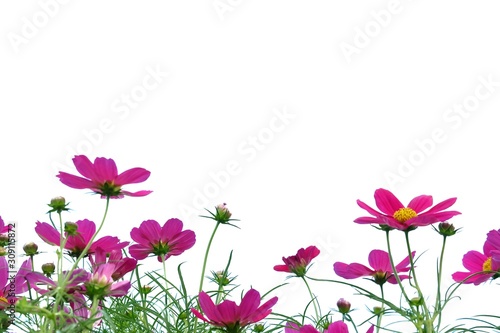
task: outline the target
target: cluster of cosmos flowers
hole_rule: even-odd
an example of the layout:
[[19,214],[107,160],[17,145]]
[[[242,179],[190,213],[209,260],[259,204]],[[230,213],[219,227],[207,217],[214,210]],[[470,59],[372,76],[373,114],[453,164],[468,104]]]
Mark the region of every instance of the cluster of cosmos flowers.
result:
[[[62,231],[51,222],[35,222],[35,231],[45,243],[65,250],[67,255],[77,261],[86,258],[90,264],[86,269],[75,266],[69,270],[57,272],[54,264],[44,264],[40,273],[32,265],[33,255],[38,254],[37,244],[29,243],[24,246],[28,259],[23,262],[14,278],[10,277],[4,247],[8,245],[7,227],[0,217],[0,266],[0,311],[5,311],[10,304],[17,304],[31,289],[42,295],[47,294],[57,296],[56,292],[62,280],[69,308],[64,310],[82,318],[97,317],[106,297],[121,297],[128,294],[132,286],[126,275],[135,270],[141,260],[152,256],[162,263],[172,256],[178,256],[193,247],[196,241],[196,234],[191,230],[184,229],[182,220],[173,217],[162,224],[154,220],[145,220],[129,232],[132,242],[123,241],[113,236],[96,237],[99,229],[94,222],[86,219],[65,223]],[[452,236],[457,230],[447,221],[461,213],[448,209],[456,202],[456,198],[451,198],[434,205],[432,196],[426,195],[417,196],[406,206],[387,189],[376,189],[374,197],[378,211],[358,199],[357,204],[370,215],[354,219],[355,223],[373,225],[384,231],[398,230],[407,233],[417,228],[439,223],[438,231],[445,236]],[[144,168],[133,168],[119,173],[114,160],[100,157],[92,161],[84,155],[74,156],[73,162],[80,176],[61,172],[57,176],[63,184],[76,189],[89,189],[104,199],[148,196],[152,191],[145,190],[132,192],[122,189],[126,185],[145,182],[151,174]],[[229,333],[243,332],[249,325],[259,323],[272,313],[272,308],[279,301],[276,296],[264,301],[258,291],[252,288],[243,295],[239,304],[229,298],[215,301],[206,292],[200,291],[198,295],[198,307],[190,308],[190,313],[204,323]],[[411,279],[411,265],[415,252],[403,258],[398,263],[391,263],[390,253],[380,249],[373,249],[368,256],[368,264],[335,262],[332,271],[344,280],[367,278],[379,285]],[[463,264],[466,270],[455,272],[452,276],[455,282],[477,285],[500,276],[500,230],[491,230],[487,235],[482,251],[471,250],[463,256]],[[313,260],[321,253],[315,245],[299,249],[295,255],[282,258],[283,263],[275,265],[273,270],[304,278]],[[288,321],[281,327],[285,333],[344,333],[349,331],[346,323],[342,320],[333,321],[321,327],[302,322]],[[231,216],[225,204],[217,206],[212,218],[226,224]],[[64,198],[58,197],[50,202],[51,211],[60,213],[68,209]],[[337,304],[340,313],[347,314],[350,309],[350,303],[341,298]],[[374,332],[376,325],[371,325],[366,333]],[[12,294],[12,284],[16,290]]]

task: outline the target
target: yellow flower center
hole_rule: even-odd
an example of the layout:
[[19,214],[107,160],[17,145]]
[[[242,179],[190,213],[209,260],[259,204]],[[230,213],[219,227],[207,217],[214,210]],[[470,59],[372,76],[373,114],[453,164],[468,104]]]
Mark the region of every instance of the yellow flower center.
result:
[[4,303],[9,304],[9,302],[7,298],[0,296],[0,303]]
[[417,216],[417,214],[413,209],[406,207],[405,207],[397,210],[393,215],[394,219],[402,223],[406,222],[408,220]]
[[492,257],[488,257],[484,263],[483,264],[483,271],[491,271],[492,269]]

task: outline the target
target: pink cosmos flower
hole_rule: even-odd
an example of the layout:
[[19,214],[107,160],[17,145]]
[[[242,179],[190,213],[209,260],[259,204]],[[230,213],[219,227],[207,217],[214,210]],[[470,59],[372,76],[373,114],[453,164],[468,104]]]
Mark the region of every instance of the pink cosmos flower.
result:
[[[96,226],[94,222],[84,219],[76,222],[77,227],[75,235],[69,235],[66,231],[65,236],[66,240],[65,249],[69,251],[71,256],[78,257],[92,238],[96,231]],[[130,242],[120,242],[117,237],[105,236],[99,239],[94,241],[90,247],[87,253],[88,254],[94,253],[98,247],[102,248],[107,254],[114,250],[121,250],[127,246]],[[36,222],[35,232],[39,235],[42,240],[51,245],[60,246],[61,234],[51,225],[45,222]]]
[[131,192],[122,190],[123,185],[143,182],[149,178],[150,172],[142,168],[133,168],[118,174],[117,167],[113,159],[109,159],[101,157],[96,158],[93,164],[85,155],[77,155],[72,159],[77,170],[83,177],[76,176],[65,172],[60,172],[57,176],[63,184],[76,189],[89,189],[102,196],[100,198],[123,198],[125,195],[134,197],[145,196],[153,192],[144,190],[136,192]]
[[5,225],[3,220],[0,215],[0,234],[7,233],[9,230],[8,225]]
[[[285,328],[284,333],[322,333],[313,326],[308,324],[300,327],[295,323],[288,322]],[[349,333],[347,325],[342,321],[337,321],[330,324],[327,329],[322,332],[324,333]],[[366,333],[374,333],[374,326],[372,325],[367,331]]]
[[456,198],[450,198],[439,203],[431,208],[433,201],[432,196],[426,195],[420,195],[411,200],[408,206],[404,206],[391,192],[385,189],[377,189],[374,196],[377,207],[383,212],[377,211],[358,199],[357,201],[358,205],[369,213],[375,217],[359,217],[353,221],[361,224],[377,224],[401,230],[410,230],[420,226],[426,226],[438,222],[446,221],[452,217],[462,213],[455,211],[443,211],[456,203]]
[[500,230],[492,230],[487,234],[487,238],[483,246],[483,253],[473,250],[466,253],[463,257],[462,261],[464,266],[469,272],[456,272],[451,275],[454,281],[466,284],[471,284],[478,285],[491,279],[495,279],[500,277]]
[[[372,277],[374,282],[381,285],[387,282],[395,285],[397,282],[392,269],[388,252],[381,250],[372,250],[369,255],[368,261],[371,268],[358,263],[347,264],[340,262],[336,262],[333,267],[336,274],[346,279],[353,279],[361,277]],[[410,261],[409,256],[395,266],[397,273],[406,272],[410,271]],[[409,276],[398,274],[400,280],[409,278]],[[412,254],[413,258],[415,254],[415,250]]]
[[194,315],[200,319],[214,326],[218,327],[225,328],[227,332],[240,332],[240,329],[245,327],[250,324],[259,322],[270,314],[273,306],[277,303],[278,298],[274,297],[261,305],[260,293],[254,289],[250,289],[243,297],[239,306],[234,302],[230,300],[225,300],[216,306],[211,298],[204,292],[199,292],[199,302],[201,309],[205,315],[203,315],[197,310],[193,308],[191,310]]
[[182,230],[183,224],[181,220],[173,218],[166,221],[162,228],[156,220],[147,220],[142,222],[139,228],[133,228],[130,234],[132,239],[137,243],[129,247],[129,252],[132,257],[138,260],[144,259],[151,254],[156,255],[160,263],[172,256],[176,256],[191,248],[195,243],[196,239],[195,234],[192,230]]
[[93,271],[97,270],[99,266],[107,263],[114,264],[114,271],[111,275],[114,281],[118,280],[128,273],[135,269],[137,265],[137,260],[132,258],[123,258],[122,251],[118,250],[113,250],[109,253],[106,253],[102,248],[98,247],[95,252],[95,253],[90,255],[89,258]]
[[126,295],[131,286],[130,281],[125,281],[115,282],[112,276],[115,273],[116,269],[115,265],[110,263],[106,263],[98,266],[96,270],[93,272],[88,280],[84,282],[85,291],[81,293],[85,293],[90,299],[96,298],[101,299],[108,296],[119,297]]
[[[31,288],[35,289],[38,293],[43,294],[50,292],[56,289],[58,285],[55,281],[38,272],[31,272],[26,274],[26,278]],[[89,273],[83,269],[76,269],[70,272],[64,270],[63,274],[66,278],[66,274],[70,274],[68,278],[68,282],[65,287],[66,294],[72,294],[76,292],[81,292],[83,289],[83,283],[89,280]]]
[[286,272],[293,273],[300,277],[304,276],[306,273],[308,268],[307,267],[315,257],[319,256],[320,250],[314,246],[310,246],[305,249],[303,248],[299,249],[296,255],[291,256],[282,258],[284,265],[275,265],[274,268],[275,271]]

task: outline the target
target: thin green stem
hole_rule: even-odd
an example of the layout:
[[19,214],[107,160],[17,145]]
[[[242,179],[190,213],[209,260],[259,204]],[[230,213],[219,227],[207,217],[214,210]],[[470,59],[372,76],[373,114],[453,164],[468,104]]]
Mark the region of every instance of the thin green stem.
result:
[[[382,319],[384,311],[384,304],[385,303],[381,302],[381,307],[380,311],[377,315],[377,326],[376,333],[379,333],[380,331]],[[385,299],[384,294],[383,286],[381,283],[380,287],[381,293],[381,299],[383,300]]]
[[[209,252],[216,232],[220,224],[220,222],[216,221],[216,225],[212,233],[206,248],[203,264],[201,273],[200,282],[198,290],[198,292],[201,292],[203,288],[203,284],[204,280],[206,267],[208,259]],[[198,320],[197,322],[197,320],[194,322],[193,333],[196,333]],[[199,302],[197,302],[197,307],[199,310]]]
[[409,231],[404,231],[407,249],[409,257],[410,263],[410,267],[411,275],[416,291],[417,289],[418,296],[420,300],[420,303],[423,307],[425,314],[425,325],[427,333],[432,333],[433,331],[432,322],[429,310],[424,298],[421,290],[419,286],[415,270],[415,266],[410,244],[409,239]]
[[406,293],[405,289],[402,284],[401,280],[395,266],[392,254],[391,246],[390,243],[389,230],[387,230],[386,233],[386,240],[389,257],[392,270],[394,276],[400,289],[408,304],[410,304],[410,300],[407,294]]
[[443,268],[444,255],[447,237],[446,235],[443,235],[443,241],[440,255],[438,272],[437,273],[438,276],[437,285],[436,302],[434,308],[435,308],[433,318],[432,316],[432,321],[434,321],[438,316],[437,330],[439,330],[442,318],[442,310],[443,308],[441,302],[441,284]]
[[168,282],[167,277],[166,262],[165,258],[162,258],[163,274],[163,276],[165,280],[165,317],[164,317],[166,328],[167,326],[167,332],[170,332],[169,317],[169,310],[168,312],[169,307],[167,303],[168,301],[168,296],[170,296],[169,292],[168,291]]
[[198,290],[200,292],[202,291],[205,274],[206,266],[210,249],[216,232],[220,224],[220,222],[217,222],[215,227],[213,231],[209,240],[209,242],[206,249],[203,264],[201,274],[200,282]]
[[307,281],[304,276],[301,276],[301,277],[305,284],[307,288],[310,295],[311,299],[313,303],[314,308],[317,320],[320,320],[320,313],[318,309],[320,308],[319,305],[317,298],[316,298],[312,292],[310,287]]

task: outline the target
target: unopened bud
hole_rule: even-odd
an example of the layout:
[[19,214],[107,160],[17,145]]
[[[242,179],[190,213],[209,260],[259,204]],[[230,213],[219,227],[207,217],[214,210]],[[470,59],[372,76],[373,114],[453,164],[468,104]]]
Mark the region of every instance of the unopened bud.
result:
[[410,304],[414,306],[417,306],[422,305],[422,298],[418,297],[413,297],[415,298],[410,299]]
[[52,198],[50,204],[47,205],[52,208],[49,210],[49,214],[50,212],[54,212],[61,213],[62,211],[66,211],[70,209],[66,208],[69,203],[67,204],[66,205],[65,198],[61,196],[57,196],[59,197]]
[[5,256],[7,253],[6,249],[2,246],[0,246],[0,256]]
[[265,328],[263,324],[256,324],[253,329],[253,331],[258,333],[263,332]]
[[48,277],[50,277],[55,271],[55,267],[54,263],[46,263],[41,266],[42,270],[43,273]]
[[10,240],[10,239],[7,233],[2,233],[4,234],[0,234],[0,246],[7,246],[9,244]]
[[373,313],[378,316],[382,314],[383,312],[383,308],[379,306],[375,306],[373,309]]
[[38,252],[38,245],[33,242],[28,242],[30,243],[26,243],[23,247],[23,249],[26,255],[31,256],[36,255]]
[[216,208],[216,212],[215,217],[216,221],[223,223],[224,223],[228,222],[232,214],[231,213],[228,209],[226,203],[225,203],[217,205]]
[[447,222],[443,222],[438,225],[438,231],[441,235],[446,236],[450,236],[455,235],[457,231],[454,226],[453,224]]
[[343,298],[341,298],[337,301],[337,305],[339,312],[343,314],[347,314],[350,311],[351,305],[352,304]]
[[64,231],[69,235],[73,236],[77,234],[78,225],[76,223],[72,222],[66,222],[64,227]]
[[227,286],[230,282],[230,281],[227,276],[223,271],[218,271],[214,274],[215,278],[215,279],[218,285],[223,286]]
[[152,290],[152,287],[148,285],[143,285],[145,286],[141,286],[140,291],[141,293],[145,295],[149,294]]

